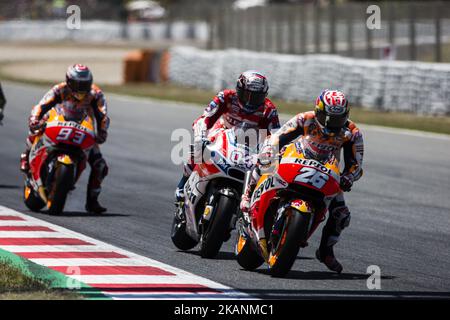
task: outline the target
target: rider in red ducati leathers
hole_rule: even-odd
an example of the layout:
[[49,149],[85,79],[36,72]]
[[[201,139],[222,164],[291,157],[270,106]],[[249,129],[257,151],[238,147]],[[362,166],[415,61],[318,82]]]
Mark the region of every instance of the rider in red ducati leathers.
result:
[[[208,142],[207,136],[208,131],[223,128],[231,128],[244,123],[260,129],[266,129],[269,131],[280,129],[280,125],[277,110],[275,106],[267,97],[269,88],[267,78],[259,72],[255,71],[246,71],[239,76],[235,90],[225,90],[218,93],[205,110],[202,116],[197,119],[193,124],[194,138],[194,153],[201,152],[204,144]],[[175,193],[176,201],[176,205],[183,201],[184,197],[184,186],[193,170],[194,163],[186,163],[184,166],[184,172]]]
[[[345,192],[350,191],[352,186],[363,174],[362,165],[364,149],[362,134],[355,124],[349,120],[349,108],[347,99],[341,91],[326,90],[317,98],[315,110],[311,112],[300,113],[290,120],[278,131],[267,139],[260,155],[259,163],[252,173],[252,177],[245,190],[240,206],[242,211],[248,215],[250,211],[250,202],[251,196],[264,168],[273,160],[277,150],[281,150],[286,145],[301,136],[307,137],[308,145],[304,155],[318,160],[327,158],[331,152],[340,160],[341,149],[343,149],[345,167],[341,177],[341,189]],[[329,207],[329,216],[326,224],[323,229],[320,246],[315,256],[331,270],[340,273],[344,269],[334,256],[333,246],[338,242],[342,230],[350,224],[350,212],[345,203],[342,191],[332,201]],[[264,233],[264,217],[250,217],[253,227],[258,235],[260,248],[263,255],[267,255],[267,244]]]
[[93,84],[93,77],[91,72],[86,66],[80,65],[75,65],[68,68],[66,75],[66,82],[61,83],[53,87],[36,106],[33,107],[29,121],[29,135],[26,141],[27,148],[21,156],[21,171],[28,175],[29,171],[29,153],[32,145],[39,132],[40,129],[45,122],[45,114],[57,105],[63,106],[65,114],[77,114],[84,111],[88,108],[92,108],[96,121],[97,132],[96,137],[96,144],[89,153],[88,161],[91,167],[91,171],[88,183],[86,205],[86,212],[102,213],[108,210],[99,204],[98,199],[101,189],[101,183],[108,173],[108,167],[100,151],[99,145],[106,142],[109,125],[109,118],[107,114],[107,104],[103,93],[97,86]]

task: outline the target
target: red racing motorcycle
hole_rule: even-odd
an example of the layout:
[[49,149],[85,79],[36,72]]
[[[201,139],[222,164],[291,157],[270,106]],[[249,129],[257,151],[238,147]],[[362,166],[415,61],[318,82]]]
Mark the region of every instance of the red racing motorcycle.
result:
[[301,247],[306,246],[308,240],[325,217],[329,205],[334,197],[341,191],[339,182],[340,180],[339,161],[332,155],[324,161],[320,161],[306,157],[301,140],[289,145],[282,151],[281,160],[272,173],[263,175],[259,181],[253,193],[251,201],[251,214],[254,218],[259,213],[264,214],[264,233],[267,240],[267,251],[263,252],[257,235],[248,216],[242,215],[238,221],[238,236],[235,247],[235,253],[239,264],[246,270],[254,270],[266,262],[269,266],[271,275],[281,277],[287,274],[295,261]]
[[46,206],[50,215],[60,215],[63,211],[68,193],[74,189],[75,185],[85,168],[89,152],[95,144],[95,127],[94,116],[86,111],[75,116],[66,116],[63,108],[57,106],[48,112],[45,122],[34,142],[31,149],[29,158],[30,166],[29,174],[25,177],[24,190],[24,203],[30,210],[38,212]]

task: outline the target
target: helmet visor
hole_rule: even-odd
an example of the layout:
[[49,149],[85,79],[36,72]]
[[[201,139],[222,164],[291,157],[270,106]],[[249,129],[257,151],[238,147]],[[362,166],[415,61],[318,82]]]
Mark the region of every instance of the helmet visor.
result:
[[68,83],[69,86],[72,91],[76,93],[86,93],[90,92],[92,84],[92,81],[83,81],[69,80]]
[[326,115],[325,113],[321,113],[317,115],[317,119],[322,126],[326,129],[330,131],[335,133],[338,132],[344,127],[348,120],[348,114],[346,113],[342,114]]
[[240,101],[243,105],[246,110],[251,111],[255,111],[264,104],[267,94],[265,93],[259,92],[255,92],[248,90],[239,90],[238,93],[238,97]]

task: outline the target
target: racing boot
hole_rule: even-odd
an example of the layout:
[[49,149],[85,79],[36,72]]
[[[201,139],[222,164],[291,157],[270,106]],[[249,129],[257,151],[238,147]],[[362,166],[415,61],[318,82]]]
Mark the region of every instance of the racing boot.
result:
[[182,206],[185,200],[184,187],[187,181],[192,173],[194,166],[192,163],[184,163],[183,168],[183,174],[175,191],[175,206],[178,208]]
[[324,263],[329,270],[336,272],[340,274],[343,270],[343,267],[335,257],[333,251],[333,247],[331,246],[332,247],[327,247],[322,249],[318,249],[316,252],[316,257],[320,262]]
[[185,196],[184,191],[184,187],[188,179],[188,177],[184,175],[183,175],[175,191],[175,204],[178,208],[178,204],[185,201],[184,200]]
[[88,213],[101,214],[107,211],[107,209],[101,206],[99,202],[98,203],[98,198],[100,193],[100,189],[89,190],[88,188],[87,197],[85,208]]

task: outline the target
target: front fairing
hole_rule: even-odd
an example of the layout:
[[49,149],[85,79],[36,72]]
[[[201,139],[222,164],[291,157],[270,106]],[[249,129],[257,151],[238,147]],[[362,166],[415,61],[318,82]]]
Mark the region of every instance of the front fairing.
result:
[[339,183],[340,179],[339,161],[333,156],[323,163],[313,159],[307,159],[303,153],[300,147],[296,142],[286,147],[276,171],[276,172],[281,178],[289,184],[298,184],[308,188],[310,188],[322,193],[325,198],[332,197],[341,191]]
[[243,182],[246,172],[252,170],[256,164],[259,145],[255,139],[248,139],[246,144],[245,132],[234,129],[228,129],[220,132],[212,138],[213,142],[207,146],[205,154],[207,163],[208,162],[229,178],[241,182]]
[[55,109],[52,109],[49,114],[49,118],[46,124],[44,135],[45,142],[49,145],[56,146],[60,144],[68,145],[85,150],[91,149],[95,144],[95,127],[93,117],[89,115],[85,114],[82,120],[74,121],[71,119],[66,119],[64,115],[60,113]]

